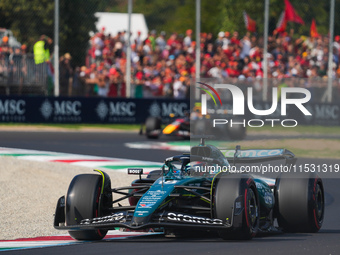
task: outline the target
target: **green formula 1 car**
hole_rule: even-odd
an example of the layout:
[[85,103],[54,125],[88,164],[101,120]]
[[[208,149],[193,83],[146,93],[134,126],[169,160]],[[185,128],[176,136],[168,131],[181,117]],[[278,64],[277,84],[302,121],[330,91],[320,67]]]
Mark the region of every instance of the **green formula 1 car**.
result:
[[[240,167],[234,167],[234,163],[246,163],[252,165],[259,161],[278,159],[284,159],[288,165],[294,163],[294,154],[285,149],[269,150],[241,150],[237,148],[224,154],[217,147],[205,144],[203,139],[198,146],[192,147],[190,154],[177,155],[166,159],[162,168],[150,172],[146,178],[142,178],[142,169],[128,169],[129,174],[138,174],[139,178],[132,182],[131,186],[116,188],[112,188],[110,179],[106,173],[96,170],[99,174],[83,174],[75,176],[70,184],[67,194],[59,199],[57,204],[54,223],[55,229],[68,230],[73,239],[82,240],[100,240],[106,235],[107,231],[118,227],[133,230],[148,230],[163,231],[167,235],[183,235],[187,233],[206,233],[217,234],[224,239],[250,239],[260,232],[282,231],[287,232],[317,232],[321,227],[324,215],[324,189],[322,181],[317,175],[312,173],[304,177],[282,173],[275,180],[243,173]],[[121,195],[121,198],[113,199],[113,193]],[[123,200],[129,201],[124,205]]]

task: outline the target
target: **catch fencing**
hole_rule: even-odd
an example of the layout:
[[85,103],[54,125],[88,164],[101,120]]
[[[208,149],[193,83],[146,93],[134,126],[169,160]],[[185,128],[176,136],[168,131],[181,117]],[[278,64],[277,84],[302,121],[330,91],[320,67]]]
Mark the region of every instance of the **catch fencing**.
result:
[[17,55],[12,53],[10,54],[0,53],[0,95],[48,95],[48,64],[44,63],[37,65],[35,64],[33,54]]

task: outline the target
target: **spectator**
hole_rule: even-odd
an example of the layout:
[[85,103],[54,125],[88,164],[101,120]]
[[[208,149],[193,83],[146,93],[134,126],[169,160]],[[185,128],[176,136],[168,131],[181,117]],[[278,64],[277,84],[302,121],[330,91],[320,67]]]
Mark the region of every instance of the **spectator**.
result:
[[81,66],[83,67],[76,67],[74,73],[72,83],[72,96],[84,96],[85,94],[85,80],[86,70],[86,66]]
[[242,49],[240,55],[240,59],[242,59],[242,61],[245,57],[250,55],[251,45],[251,43],[248,35],[245,35],[242,40],[241,39],[240,45]]
[[230,42],[230,38],[228,37],[230,37],[230,33],[227,31],[226,31],[224,36],[223,39],[223,44],[222,49],[225,50],[227,49]]
[[143,42],[143,41],[141,37],[141,31],[138,31],[137,34],[137,36],[135,40],[135,44],[137,49],[138,49],[142,46]]
[[166,33],[163,31],[162,31],[159,36],[159,37],[156,38],[156,45],[160,51],[163,51],[164,50],[166,46],[166,42],[165,39]]
[[8,46],[6,47],[10,46],[8,44],[8,40],[9,40],[8,36],[4,36],[2,39],[2,46]]
[[70,94],[69,92],[70,88],[69,83],[70,85],[70,78],[72,77],[73,71],[70,63],[71,57],[72,56],[68,53],[65,53],[63,57],[60,60],[59,68],[60,76],[60,96],[69,96]]
[[192,37],[191,39],[192,35],[192,31],[193,30],[189,29],[186,31],[186,36],[183,41],[184,46],[188,48],[189,46],[190,48],[192,41]]
[[240,43],[240,41],[238,37],[239,37],[239,35],[238,31],[234,31],[233,34],[232,38],[231,39],[231,43],[236,44],[234,45],[239,45]]
[[223,47],[225,33],[221,31],[221,32],[218,33],[218,37],[215,42],[215,46],[216,48],[219,47]]
[[93,46],[95,61],[97,65],[99,64],[102,59],[102,50],[104,46],[103,37],[104,36],[100,33],[95,36],[93,40]]
[[188,74],[186,71],[182,71],[181,74],[181,76],[175,81],[173,86],[174,92],[174,98],[177,99],[183,99],[188,98],[189,82],[188,78]]
[[35,43],[33,48],[34,54],[35,63],[38,65],[50,60],[52,50],[52,46],[53,40],[47,36],[45,35],[41,35],[39,40]]
[[[185,98],[188,90],[187,81],[195,75],[195,50],[196,42],[192,41],[192,29],[187,29],[185,37],[174,32],[167,38],[163,31],[157,36],[156,30],[152,30],[146,38],[142,38],[139,31],[132,47],[132,80],[135,86],[135,97],[153,97],[157,96],[181,98]],[[261,84],[259,79],[263,77],[263,38],[254,34],[246,33],[240,41],[238,31],[226,32],[221,31],[215,39],[211,33],[201,33],[199,45],[201,49],[201,77],[212,77],[220,79],[228,78],[235,82],[247,83],[257,81],[256,84]],[[268,76],[280,79],[288,77],[309,77],[314,79],[326,75],[328,53],[326,36],[314,40],[305,36],[293,41],[294,32],[292,29],[289,34],[284,33],[269,37],[268,58]],[[124,31],[114,36],[103,36],[104,46],[102,50],[102,62],[109,68],[115,68],[119,82],[111,82],[115,79],[110,78],[110,90],[108,96],[124,96],[125,61],[126,62],[125,41],[120,40]],[[334,46],[333,60],[337,71],[339,66],[339,54],[340,36],[337,36]],[[261,86],[256,85],[258,91]],[[188,74],[183,75],[184,71]]]
[[13,52],[10,54],[9,59],[9,76],[8,81],[9,85],[15,84],[19,84],[19,88],[18,93],[20,95],[22,91],[23,79],[23,70],[24,66],[23,61],[23,57],[21,53],[21,49],[19,48],[15,48]]
[[98,96],[103,97],[107,97],[109,92],[109,79],[108,77],[106,68],[104,68],[104,65],[100,65],[97,70],[98,70],[97,77],[97,85],[98,87],[97,92]]
[[[189,77],[195,77],[195,58],[199,57],[201,61],[201,77],[223,79],[228,78],[231,82],[250,83],[261,84],[260,80],[263,76],[263,38],[256,35],[248,33],[243,36],[241,41],[238,31],[219,32],[216,39],[211,33],[201,33],[200,42],[192,41],[192,30],[187,28],[185,36],[173,32],[168,38],[163,30],[158,36],[154,29],[144,38],[139,30],[136,34],[136,38],[131,47],[132,73],[132,80],[136,97],[168,97],[183,98],[187,97]],[[125,96],[126,55],[127,39],[126,31],[122,31],[114,35],[106,34],[104,27],[100,32],[94,35],[91,39],[85,66],[81,68],[77,67],[73,73],[70,63],[71,58],[69,53],[62,56],[60,63],[60,94],[65,96],[82,94],[118,97]],[[295,83],[299,86],[317,86],[315,80],[320,80],[327,76],[328,62],[328,36],[321,36],[317,38],[311,38],[304,36],[296,37],[293,29],[287,33],[270,35],[268,42],[268,76],[280,79],[291,77],[298,78],[308,78],[308,83]],[[29,73],[34,71],[38,74],[47,73],[39,70],[39,66],[46,67],[45,62],[49,61],[52,50],[52,40],[43,34],[33,48],[35,61],[34,70],[28,66],[26,44],[19,49],[8,47],[8,37],[2,37],[0,48],[0,79],[5,80],[5,82],[23,84]],[[336,35],[333,47],[332,65],[333,77],[337,77],[337,83],[340,76],[340,36]],[[35,83],[45,83],[46,77],[36,75]],[[202,56],[194,56],[196,46],[200,47]],[[72,80],[72,86],[68,86]]]

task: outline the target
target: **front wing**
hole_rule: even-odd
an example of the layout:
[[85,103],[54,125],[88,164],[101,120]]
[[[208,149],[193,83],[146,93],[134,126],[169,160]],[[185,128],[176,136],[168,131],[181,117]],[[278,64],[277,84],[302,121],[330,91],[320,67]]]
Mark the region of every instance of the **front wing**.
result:
[[110,215],[91,219],[84,219],[77,225],[65,226],[65,198],[61,197],[58,201],[55,215],[54,226],[56,229],[63,230],[79,230],[102,229],[113,229],[117,227],[126,228],[133,230],[139,230],[153,228],[174,228],[178,229],[183,228],[191,228],[209,230],[224,230],[232,228],[232,224],[224,222],[220,219],[216,219],[187,214],[180,212],[170,212],[166,211],[159,213],[155,213],[144,222],[136,223],[133,218],[133,211],[129,210],[124,210],[115,212]]

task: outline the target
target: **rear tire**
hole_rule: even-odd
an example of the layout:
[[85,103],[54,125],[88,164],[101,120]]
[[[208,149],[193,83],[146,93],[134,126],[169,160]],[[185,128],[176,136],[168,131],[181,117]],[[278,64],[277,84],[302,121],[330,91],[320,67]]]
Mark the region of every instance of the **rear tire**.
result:
[[161,119],[157,117],[148,117],[145,123],[146,133],[147,138],[153,139],[157,139],[159,136],[159,134],[153,134],[152,132],[156,130],[161,130]]
[[214,203],[213,210],[214,218],[222,219],[225,224],[232,224],[229,229],[217,232],[222,239],[229,240],[248,240],[255,236],[259,227],[259,208],[259,198],[254,180],[249,175],[239,174],[226,174],[218,178],[213,198]]
[[[102,187],[102,176],[93,174],[82,174],[74,177],[70,185],[66,197],[65,220],[66,226],[71,225],[76,225],[80,224],[81,220],[86,219],[90,219],[101,216],[104,208],[100,208],[99,201],[100,196]],[[77,240],[100,240],[104,238],[108,230],[97,229],[99,230],[86,230],[68,231],[71,237]]]
[[311,173],[305,176],[295,176],[284,174],[279,175],[276,181],[276,210],[278,223],[284,232],[298,232],[311,233],[318,232],[322,225],[324,216],[324,192],[322,180],[315,173]]

